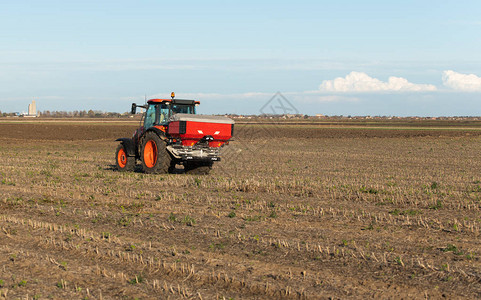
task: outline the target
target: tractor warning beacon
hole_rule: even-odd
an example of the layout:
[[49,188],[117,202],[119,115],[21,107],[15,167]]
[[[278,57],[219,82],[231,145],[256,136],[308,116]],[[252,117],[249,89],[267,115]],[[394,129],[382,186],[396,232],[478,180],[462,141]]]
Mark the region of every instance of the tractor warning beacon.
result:
[[196,106],[200,105],[199,101],[175,99],[175,95],[173,92],[170,99],[154,99],[148,100],[146,105],[138,105],[133,102],[131,113],[135,115],[137,106],[145,109],[141,122],[141,126],[136,130],[131,138],[120,138],[116,140],[120,142],[117,148],[115,157],[117,171],[133,171],[137,162],[141,161],[143,172],[148,173],[173,173],[176,165],[183,165],[185,172],[195,174],[208,174],[215,161],[220,161],[220,149],[229,142],[233,135],[234,127],[234,120],[223,116],[203,115],[196,115]]

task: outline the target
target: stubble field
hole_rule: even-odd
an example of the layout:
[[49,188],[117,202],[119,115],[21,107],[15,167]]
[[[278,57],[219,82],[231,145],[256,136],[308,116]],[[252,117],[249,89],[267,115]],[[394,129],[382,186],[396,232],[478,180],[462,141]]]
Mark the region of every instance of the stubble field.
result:
[[130,137],[137,123],[33,122],[22,123],[0,122],[0,298],[59,299],[189,299],[356,298],[481,298],[481,246],[479,238],[481,221],[481,132],[478,128],[444,127],[370,127],[311,125],[236,124],[235,140],[225,150],[224,161],[214,165],[213,173],[203,176],[182,174],[156,175],[116,172],[113,167],[116,137]]

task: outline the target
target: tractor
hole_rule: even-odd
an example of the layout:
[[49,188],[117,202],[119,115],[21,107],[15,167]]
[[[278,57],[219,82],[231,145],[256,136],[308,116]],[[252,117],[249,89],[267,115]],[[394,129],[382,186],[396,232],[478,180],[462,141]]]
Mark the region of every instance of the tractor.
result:
[[117,148],[115,156],[117,171],[133,171],[140,160],[143,172],[151,174],[175,173],[177,165],[183,165],[186,174],[208,174],[212,168],[214,162],[221,160],[220,149],[228,144],[233,135],[234,127],[234,120],[223,116],[205,115],[196,115],[196,108],[201,102],[193,100],[175,99],[175,94],[171,93],[171,99],[149,99],[145,105],[138,105],[132,102],[131,113],[136,114],[137,106],[145,109],[140,122],[140,127],[136,130],[131,138],[120,138],[115,141],[121,142]]

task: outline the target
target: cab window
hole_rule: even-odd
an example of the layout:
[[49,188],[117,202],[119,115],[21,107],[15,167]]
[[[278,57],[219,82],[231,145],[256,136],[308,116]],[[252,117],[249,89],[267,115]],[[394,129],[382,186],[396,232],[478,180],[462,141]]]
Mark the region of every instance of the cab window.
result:
[[153,126],[158,125],[163,125],[167,124],[169,116],[169,109],[167,105],[163,104],[150,104],[146,112],[144,123],[144,128],[147,129]]
[[153,126],[155,121],[156,113],[156,105],[149,105],[148,109],[147,109],[144,121],[144,128],[147,129]]
[[175,113],[191,114],[195,114],[195,107],[191,105],[185,105],[177,104],[173,104],[172,107],[172,112]]
[[169,109],[167,105],[165,104],[160,104],[162,105],[158,105],[159,109],[159,118],[156,124],[164,125],[167,124],[169,116]]

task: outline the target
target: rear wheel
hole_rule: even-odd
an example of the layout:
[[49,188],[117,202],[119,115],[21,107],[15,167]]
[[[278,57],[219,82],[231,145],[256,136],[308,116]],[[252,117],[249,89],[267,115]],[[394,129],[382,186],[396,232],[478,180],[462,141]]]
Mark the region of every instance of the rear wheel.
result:
[[187,162],[185,163],[184,164],[184,169],[186,174],[205,175],[209,174],[212,168],[213,164],[213,162]]
[[129,157],[125,148],[123,144],[119,144],[117,148],[115,157],[116,163],[116,169],[119,171],[133,171],[135,167],[135,157]]
[[166,142],[161,139],[156,133],[152,132],[147,132],[144,139],[143,139],[141,156],[143,172],[153,174],[167,173],[171,164],[172,159],[166,148]]

